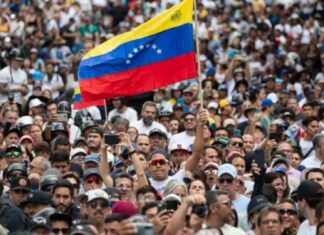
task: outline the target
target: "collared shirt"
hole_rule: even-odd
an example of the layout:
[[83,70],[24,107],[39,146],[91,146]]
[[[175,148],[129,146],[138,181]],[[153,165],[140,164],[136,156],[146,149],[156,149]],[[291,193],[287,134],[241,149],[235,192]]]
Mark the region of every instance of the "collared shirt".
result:
[[300,165],[304,166],[306,169],[309,168],[320,168],[322,161],[318,159],[315,155],[315,154],[312,155],[302,161]]
[[145,134],[149,135],[149,132],[154,129],[156,128],[161,130],[162,131],[166,134],[167,134],[167,131],[165,127],[161,124],[155,121],[154,120],[150,126],[145,126],[142,118],[138,121],[130,124],[132,125],[129,126],[134,127],[138,130],[139,135],[140,134]]

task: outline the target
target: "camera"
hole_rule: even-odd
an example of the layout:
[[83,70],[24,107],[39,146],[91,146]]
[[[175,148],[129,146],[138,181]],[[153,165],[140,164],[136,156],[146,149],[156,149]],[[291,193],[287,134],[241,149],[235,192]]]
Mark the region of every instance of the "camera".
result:
[[8,96],[8,100],[10,103],[14,102],[14,94],[13,93],[9,93]]
[[105,133],[104,135],[104,139],[105,143],[111,146],[114,145],[118,144],[120,141],[119,136],[114,134],[109,133]]
[[207,212],[207,206],[205,205],[193,205],[192,208],[192,214],[194,214],[201,218],[204,218]]

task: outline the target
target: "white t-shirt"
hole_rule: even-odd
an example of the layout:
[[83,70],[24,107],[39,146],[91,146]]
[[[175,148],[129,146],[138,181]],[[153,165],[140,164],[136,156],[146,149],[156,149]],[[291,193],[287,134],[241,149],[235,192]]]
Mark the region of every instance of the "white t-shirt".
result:
[[226,224],[222,226],[221,229],[224,235],[245,235],[245,232],[242,230],[233,226]]
[[149,178],[149,180],[151,184],[158,192],[163,193],[167,184],[170,180],[175,179],[179,181],[179,182],[183,182],[183,178],[184,178],[185,171],[184,169],[180,169],[175,175],[171,176],[170,176],[165,180],[161,181],[157,181],[151,178]]
[[161,124],[155,121],[149,126],[145,126],[143,122],[143,119],[139,119],[141,120],[131,123],[130,127],[135,127],[138,131],[139,134],[145,134],[149,135],[149,132],[154,129],[156,128],[161,130],[162,131],[167,134],[167,131],[165,127]]
[[243,228],[246,232],[247,231],[251,229],[248,222],[247,215],[247,208],[250,201],[250,200],[248,197],[241,195],[240,196],[238,199],[232,201],[234,209],[236,210],[238,217],[239,222],[239,226]]
[[[308,153],[313,146],[313,145],[312,141],[306,140],[303,138],[301,138],[299,142],[299,146],[301,147],[302,152],[304,156]],[[307,157],[308,157],[314,154],[314,149],[310,152],[312,153],[309,153]]]
[[195,137],[196,136],[189,136],[185,131],[180,133],[179,133],[172,136],[170,139],[168,148],[173,145],[176,144],[181,144],[185,146],[192,147]]
[[108,121],[111,121],[112,117],[117,116],[117,115],[122,117],[128,120],[130,122],[128,123],[133,123],[137,121],[138,120],[137,116],[137,112],[133,109],[129,107],[127,107],[127,109],[123,112],[118,112],[118,110],[116,109],[111,110],[108,115]]
[[[0,71],[0,83],[4,86],[9,88],[10,89],[15,89],[22,86],[23,85],[27,85],[27,75],[23,70],[19,69],[15,70],[11,68],[11,71],[9,66],[7,66]],[[15,92],[14,95],[14,99],[17,103],[21,104],[23,100],[22,94],[19,92]],[[8,99],[8,95],[6,94],[0,94],[0,105]]]
[[52,90],[60,87],[64,87],[64,83],[62,78],[59,74],[55,73],[52,76],[51,80],[49,80],[49,78],[48,74],[45,75],[43,80],[43,84],[42,88],[43,90],[48,89],[52,91],[52,98],[54,99],[58,97],[60,92]]
[[317,158],[316,157],[315,155],[310,155],[310,156],[303,160],[300,164],[301,165],[305,167],[306,169],[311,168],[320,168],[322,162]]
[[298,230],[297,235],[316,235],[316,227],[318,226],[314,225],[310,225],[309,222],[309,220],[305,220],[300,226]]

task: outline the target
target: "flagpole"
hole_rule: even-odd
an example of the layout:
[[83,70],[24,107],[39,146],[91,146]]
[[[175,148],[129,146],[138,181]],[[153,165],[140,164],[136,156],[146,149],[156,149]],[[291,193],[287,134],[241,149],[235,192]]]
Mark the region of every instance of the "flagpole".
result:
[[197,4],[197,0],[193,0],[194,2],[194,12],[195,30],[195,37],[196,51],[196,55],[198,78],[197,78],[199,86],[198,99],[199,97],[200,106],[202,109],[203,105],[203,93],[201,77],[201,73],[200,54],[200,46],[198,33],[199,33],[198,17]]
[[106,99],[104,99],[105,113],[106,124],[107,122],[108,124],[108,117],[107,104]]

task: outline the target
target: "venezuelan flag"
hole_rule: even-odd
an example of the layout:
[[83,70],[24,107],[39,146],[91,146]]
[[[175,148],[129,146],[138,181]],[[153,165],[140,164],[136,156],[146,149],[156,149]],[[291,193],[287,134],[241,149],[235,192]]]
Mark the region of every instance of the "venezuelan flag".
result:
[[197,72],[194,49],[194,42],[192,24],[193,0],[183,0],[182,2],[167,10],[131,31],[115,37],[105,42],[87,53],[81,61],[79,69],[79,85],[82,93],[82,97],[85,101],[102,99],[120,96],[128,96],[141,93],[165,86],[180,81],[197,77]]
[[78,87],[74,89],[73,102],[73,109],[77,110],[84,109],[91,106],[104,106],[104,100],[85,101],[82,101],[82,99],[80,89],[79,87]]

